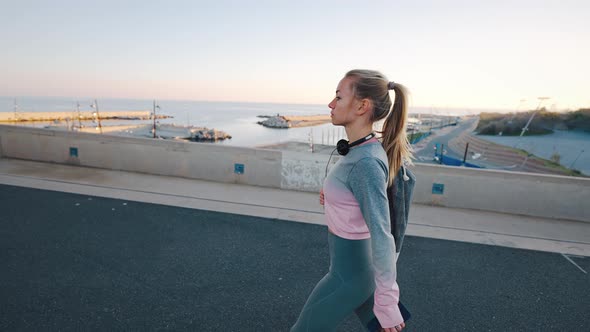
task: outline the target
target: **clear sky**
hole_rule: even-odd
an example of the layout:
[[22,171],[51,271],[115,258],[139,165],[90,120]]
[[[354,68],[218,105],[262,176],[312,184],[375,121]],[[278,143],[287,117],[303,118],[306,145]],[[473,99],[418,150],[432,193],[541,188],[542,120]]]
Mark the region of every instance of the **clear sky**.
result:
[[283,0],[265,1],[130,1],[0,0],[0,96],[56,96],[141,98],[302,103],[329,103],[340,77],[351,68],[379,69],[392,80],[406,85],[412,91],[412,103],[417,106],[524,109],[536,107],[539,95],[551,97],[547,104],[562,108],[590,107],[590,0],[497,0],[331,1]]

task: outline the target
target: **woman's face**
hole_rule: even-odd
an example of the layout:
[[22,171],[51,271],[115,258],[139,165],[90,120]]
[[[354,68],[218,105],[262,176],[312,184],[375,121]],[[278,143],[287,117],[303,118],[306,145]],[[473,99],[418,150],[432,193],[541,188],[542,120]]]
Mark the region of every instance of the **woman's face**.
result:
[[345,126],[354,120],[354,111],[359,105],[359,100],[353,95],[352,86],[352,78],[345,78],[340,81],[336,90],[336,95],[332,101],[328,105],[331,110],[331,116],[332,124]]

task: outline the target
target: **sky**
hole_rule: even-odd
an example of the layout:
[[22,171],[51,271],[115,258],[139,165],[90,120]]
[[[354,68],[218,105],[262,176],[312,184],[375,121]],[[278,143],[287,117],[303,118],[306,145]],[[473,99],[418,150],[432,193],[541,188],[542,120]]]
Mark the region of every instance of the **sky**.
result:
[[551,97],[543,105],[557,109],[574,109],[590,106],[590,1],[552,0],[447,1],[443,0],[385,1],[306,1],[228,1],[128,1],[0,0],[0,95],[9,97],[46,96],[130,98],[327,104],[333,96],[338,82],[349,69],[360,68],[379,70],[391,80],[405,85],[411,91],[411,102],[413,106],[521,110],[536,108],[539,97]]

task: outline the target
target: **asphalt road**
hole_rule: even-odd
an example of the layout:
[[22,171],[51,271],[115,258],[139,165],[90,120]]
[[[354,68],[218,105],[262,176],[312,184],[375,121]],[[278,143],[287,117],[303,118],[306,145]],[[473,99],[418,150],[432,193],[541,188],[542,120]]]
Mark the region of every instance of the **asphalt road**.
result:
[[[327,229],[321,226],[251,217],[0,185],[0,331],[78,331],[82,330],[127,331],[179,330],[202,331],[286,331],[295,320],[309,293],[328,268]],[[398,263],[399,281],[403,300],[414,316],[407,326],[408,331],[590,331],[590,278],[562,255],[408,236]],[[340,326],[339,331],[362,331],[360,325],[352,315]],[[590,272],[590,258],[571,257],[583,269]]]

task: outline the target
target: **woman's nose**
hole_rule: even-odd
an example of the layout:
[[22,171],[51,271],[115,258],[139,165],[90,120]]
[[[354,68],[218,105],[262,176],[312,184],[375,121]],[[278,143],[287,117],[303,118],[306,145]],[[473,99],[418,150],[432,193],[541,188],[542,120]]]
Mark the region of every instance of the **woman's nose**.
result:
[[330,109],[334,109],[334,107],[335,99],[333,99],[328,105],[328,106]]

